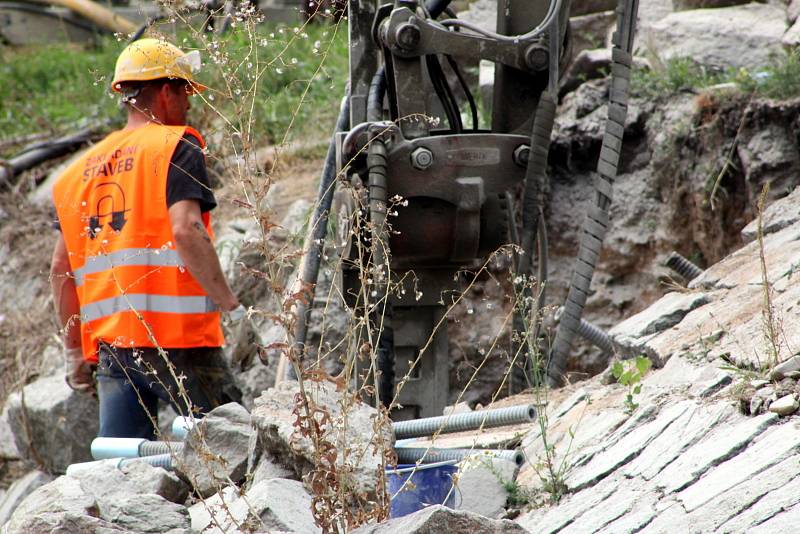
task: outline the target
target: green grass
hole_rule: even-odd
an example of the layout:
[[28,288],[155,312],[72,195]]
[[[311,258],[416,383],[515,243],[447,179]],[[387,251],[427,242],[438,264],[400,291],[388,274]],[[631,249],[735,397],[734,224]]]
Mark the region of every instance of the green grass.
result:
[[85,48],[65,44],[20,48],[0,47],[0,138],[8,138],[37,132],[60,131],[83,118],[108,117],[117,114],[115,100],[107,96],[108,78],[113,71],[115,58],[121,47],[114,39],[106,39],[99,47]]
[[723,76],[710,72],[690,58],[673,58],[660,65],[656,65],[650,70],[634,69],[631,88],[633,94],[654,100],[659,100],[682,91],[699,89],[725,81]]
[[778,99],[787,99],[800,96],[800,53],[794,52],[774,59],[770,64],[758,69],[732,69],[722,72],[711,71],[689,58],[674,58],[656,66],[650,70],[634,70],[632,82],[632,94],[653,100],[662,100],[681,91],[698,91],[720,83],[734,83],[740,92]]
[[[188,27],[181,30],[175,43],[186,49],[199,48],[203,57],[203,70],[197,77],[212,89],[204,94],[206,102],[194,96],[189,122],[198,126],[202,132],[219,131],[225,135],[242,134],[252,143],[272,143],[318,131],[327,136],[332,129],[347,76],[347,30],[344,21],[338,28],[330,24],[316,24],[298,28],[271,24],[252,25],[240,24],[223,37],[197,32]],[[60,44],[19,49],[0,46],[0,140],[37,132],[65,132],[76,122],[85,118],[122,118],[115,98],[108,95],[115,59],[126,43],[108,37],[93,47]]]

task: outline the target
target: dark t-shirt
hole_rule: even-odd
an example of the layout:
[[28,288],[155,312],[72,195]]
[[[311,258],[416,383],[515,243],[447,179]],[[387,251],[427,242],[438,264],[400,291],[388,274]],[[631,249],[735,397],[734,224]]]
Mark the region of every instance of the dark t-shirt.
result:
[[[167,204],[168,208],[178,201],[185,200],[197,200],[203,213],[210,211],[215,208],[217,204],[213,192],[210,188],[210,184],[205,163],[205,159],[198,139],[187,132],[178,144],[172,157],[168,171],[166,193]],[[60,225],[57,219],[53,224],[54,228],[60,230]]]
[[181,200],[197,200],[200,204],[201,212],[211,211],[216,205],[216,201],[211,189],[204,158],[198,139],[192,135],[187,133],[178,144],[171,160],[167,178],[167,207]]

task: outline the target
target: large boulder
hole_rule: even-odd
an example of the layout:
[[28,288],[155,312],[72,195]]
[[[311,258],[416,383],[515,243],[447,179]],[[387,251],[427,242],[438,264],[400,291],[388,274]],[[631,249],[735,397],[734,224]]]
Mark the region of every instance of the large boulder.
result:
[[0,525],[4,524],[8,521],[15,510],[24,499],[34,491],[40,487],[52,481],[53,477],[48,474],[41,471],[35,470],[28,473],[21,478],[15,481],[7,490],[0,500]]
[[454,483],[457,490],[457,508],[491,518],[496,518],[505,512],[505,507],[509,497],[509,489],[513,486],[517,468],[516,463],[507,460],[480,456],[474,456],[460,462],[458,476]]
[[13,394],[7,399],[8,421],[13,431],[17,448],[24,457],[40,462],[51,472],[65,472],[67,465],[91,460],[90,445],[98,431],[98,403],[92,396],[75,392],[68,387],[63,376],[58,374],[42,378],[24,387],[22,391]]
[[[31,521],[46,515],[53,517],[44,523],[71,521],[76,517],[87,516],[94,518],[98,517],[100,512],[95,498],[84,490],[79,480],[63,476],[50,483],[40,487],[27,496],[16,509],[8,523],[4,527],[4,534],[35,532],[46,532],[34,527]],[[54,532],[65,532],[65,530],[54,530]]]
[[247,467],[249,443],[252,432],[250,421],[250,415],[244,407],[236,403],[228,403],[214,409],[196,424],[187,436],[184,448],[175,461],[176,472],[193,487],[198,494],[204,497],[214,494],[221,488],[231,483],[239,483],[245,476]]
[[142,461],[132,462],[120,469],[108,464],[95,464],[89,469],[76,470],[70,477],[79,480],[82,486],[99,499],[114,499],[128,495],[137,495],[154,494],[171,502],[182,504],[188,495],[188,488],[175,474],[160,467],[154,467]]
[[353,534],[439,534],[445,532],[455,534],[496,533],[513,534],[525,534],[529,532],[521,526],[508,520],[496,520],[487,518],[471,512],[455,510],[439,505],[435,505],[406,516],[390,520],[379,524],[363,526],[353,531]]
[[321,531],[315,524],[311,513],[312,501],[300,482],[291,480],[272,479],[262,481],[252,486],[248,491],[240,493],[236,487],[228,487],[219,493],[192,506],[189,510],[192,528],[196,531],[206,534],[237,534],[242,532],[283,531],[307,534],[314,534]]
[[[20,504],[5,527],[4,534],[67,533],[87,532],[166,533],[174,534],[187,533],[190,527],[189,511],[182,505],[171,502],[156,492],[160,492],[172,498],[185,498],[186,493],[179,494],[174,487],[175,477],[158,468],[134,468],[124,472],[112,466],[100,464],[95,469],[82,471],[76,476],[62,476],[30,493]],[[164,481],[171,476],[173,484]]]
[[[335,463],[341,477],[340,481],[348,495],[355,497],[374,495],[382,478],[383,460],[381,454],[394,446],[394,435],[391,428],[380,415],[377,410],[353,397],[352,393],[337,391],[336,384],[326,381],[314,382],[306,381],[305,386],[309,406],[316,411],[315,419],[319,420],[324,412],[330,417],[329,422],[322,421],[320,425],[324,441],[334,446],[337,452]],[[256,401],[256,406],[252,413],[252,420],[258,434],[257,446],[271,454],[283,465],[292,467],[299,477],[314,471],[318,452],[310,438],[300,433],[295,426],[298,416],[304,417],[304,409],[296,410],[295,400],[299,393],[298,385],[294,382],[285,382],[264,392]],[[260,451],[251,451],[251,457],[257,461]]]
[[742,67],[755,71],[767,65],[775,58],[783,55],[781,40],[786,30],[786,11],[780,6],[752,3],[747,5],[713,9],[700,9],[673,13],[642,28],[640,35],[643,44],[654,48],[662,60],[679,57],[689,57],[701,65],[721,70]]

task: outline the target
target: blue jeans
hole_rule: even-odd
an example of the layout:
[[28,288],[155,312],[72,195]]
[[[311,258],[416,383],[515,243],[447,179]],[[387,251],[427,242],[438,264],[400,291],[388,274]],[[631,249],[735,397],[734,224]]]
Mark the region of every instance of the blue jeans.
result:
[[[159,400],[170,404],[179,414],[188,415],[190,410],[196,415],[204,414],[223,403],[240,400],[219,348],[166,349],[168,362],[173,366],[172,372],[164,357],[153,348],[126,349],[100,345],[97,378],[99,405],[100,437],[129,437],[153,439],[157,425]],[[175,376],[182,377],[183,395],[176,381]]]

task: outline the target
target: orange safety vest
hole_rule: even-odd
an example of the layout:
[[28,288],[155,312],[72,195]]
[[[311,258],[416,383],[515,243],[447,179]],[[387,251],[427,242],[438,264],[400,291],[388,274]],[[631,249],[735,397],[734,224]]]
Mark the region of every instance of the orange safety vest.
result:
[[[219,312],[200,285],[185,267],[176,249],[167,207],[166,192],[168,168],[177,145],[186,132],[192,133],[205,146],[201,136],[190,127],[149,124],[135,129],[125,129],[112,133],[69,167],[54,185],[53,196],[79,298],[83,355],[86,360],[96,362],[99,341],[118,347],[158,347],[169,348],[218,347],[224,343]],[[209,213],[203,213],[205,229],[213,239]]]

